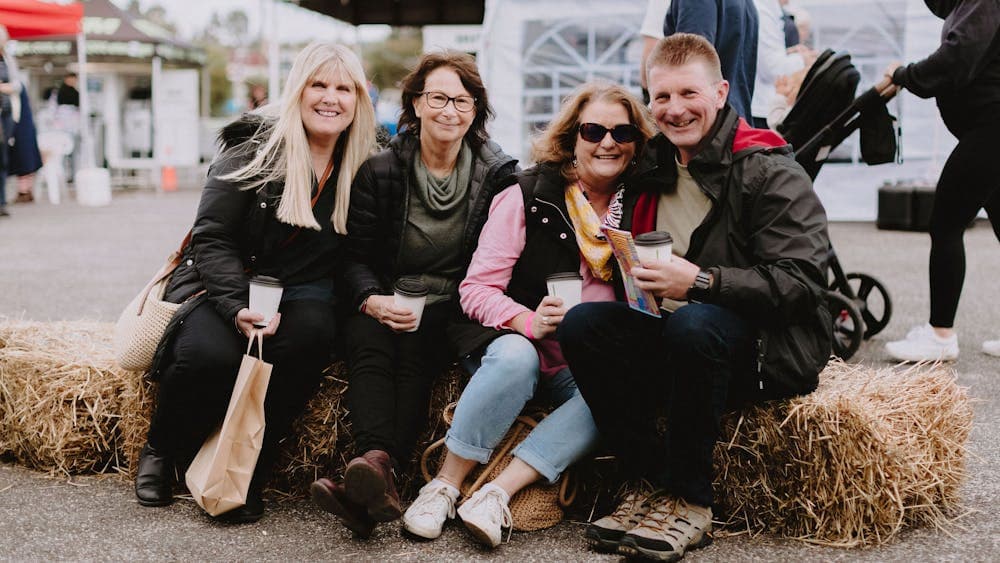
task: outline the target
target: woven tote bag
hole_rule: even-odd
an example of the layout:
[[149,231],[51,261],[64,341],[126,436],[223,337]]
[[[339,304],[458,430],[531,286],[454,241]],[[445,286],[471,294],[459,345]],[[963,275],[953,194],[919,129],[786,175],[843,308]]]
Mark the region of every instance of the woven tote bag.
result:
[[[510,505],[514,531],[536,531],[554,526],[562,520],[564,515],[563,509],[569,506],[575,499],[575,488],[569,487],[572,480],[568,468],[556,484],[550,484],[540,481],[526,487],[511,498]],[[499,475],[513,459],[512,450],[526,438],[546,414],[541,411],[533,411],[519,416],[496,447],[489,463],[477,467],[470,475],[474,480],[470,485],[467,480],[461,488],[462,497],[466,499],[485,484]],[[429,482],[433,477],[429,467],[430,459],[436,450],[440,450],[438,464],[443,461],[446,451],[443,437],[427,447],[420,460],[421,470],[425,481]],[[451,403],[444,410],[442,417],[450,427],[456,403]]]
[[178,266],[184,251],[190,242],[192,234],[189,230],[177,251],[171,254],[166,263],[126,307],[115,324],[113,341],[115,361],[123,369],[131,371],[147,371],[151,366],[158,345],[164,334],[169,323],[182,304],[163,301],[163,295],[171,274]]

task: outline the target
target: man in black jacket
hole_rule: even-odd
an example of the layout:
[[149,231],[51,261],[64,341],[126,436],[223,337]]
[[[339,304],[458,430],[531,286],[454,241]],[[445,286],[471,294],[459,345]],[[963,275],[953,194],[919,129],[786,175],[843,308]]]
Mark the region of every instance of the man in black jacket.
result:
[[[672,233],[674,257],[644,263],[630,272],[640,286],[662,300],[662,319],[633,310],[623,303],[588,303],[570,309],[559,330],[559,340],[580,389],[608,446],[628,470],[655,486],[653,493],[630,495],[615,513],[589,526],[587,539],[598,548],[616,548],[626,554],[673,561],[711,541],[713,450],[722,414],[733,404],[808,393],[817,386],[817,375],[829,358],[832,326],[825,302],[826,263],[829,243],[825,213],[804,170],[791,158],[790,147],[773,131],[751,129],[726,102],[728,91],[714,47],[698,35],[677,34],[660,41],[647,62],[653,114],[662,133],[651,141],[625,192],[622,227],[636,234],[660,229]],[[667,415],[667,435],[657,434],[657,413]]]

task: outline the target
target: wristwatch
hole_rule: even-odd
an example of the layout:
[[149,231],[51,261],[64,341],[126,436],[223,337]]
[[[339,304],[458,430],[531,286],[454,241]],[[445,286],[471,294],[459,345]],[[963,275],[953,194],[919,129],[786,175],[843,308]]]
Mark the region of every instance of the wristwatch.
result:
[[712,279],[710,272],[706,270],[702,269],[697,274],[693,283],[689,288],[687,293],[688,301],[694,303],[702,303],[706,301],[710,295],[711,291]]

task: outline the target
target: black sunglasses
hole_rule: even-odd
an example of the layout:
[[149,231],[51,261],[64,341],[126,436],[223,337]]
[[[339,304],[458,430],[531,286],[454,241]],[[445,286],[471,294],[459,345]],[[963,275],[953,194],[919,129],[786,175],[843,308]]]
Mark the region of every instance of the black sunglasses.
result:
[[578,126],[580,137],[589,142],[594,143],[599,143],[605,138],[606,134],[610,131],[614,141],[618,143],[632,143],[639,139],[641,134],[639,128],[633,124],[619,124],[610,129],[595,123],[582,123]]

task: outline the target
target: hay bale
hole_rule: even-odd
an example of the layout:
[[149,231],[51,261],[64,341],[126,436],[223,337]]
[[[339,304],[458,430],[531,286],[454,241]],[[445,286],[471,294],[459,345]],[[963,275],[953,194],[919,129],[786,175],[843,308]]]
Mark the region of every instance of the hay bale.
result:
[[954,373],[940,366],[921,365],[910,368],[875,368],[834,362],[821,375],[819,388],[808,396],[762,405],[726,420],[721,441],[716,447],[717,497],[730,527],[840,547],[870,546],[880,544],[897,535],[905,527],[923,524],[944,525],[959,506],[959,488],[965,476],[964,456],[973,415],[966,389],[956,385]]
[[107,470],[118,462],[117,438],[122,406],[120,397],[128,382],[138,376],[115,367],[111,353],[111,325],[106,323],[82,322],[62,322],[48,323],[0,319],[0,455],[8,455],[21,464],[34,469],[72,474]]

